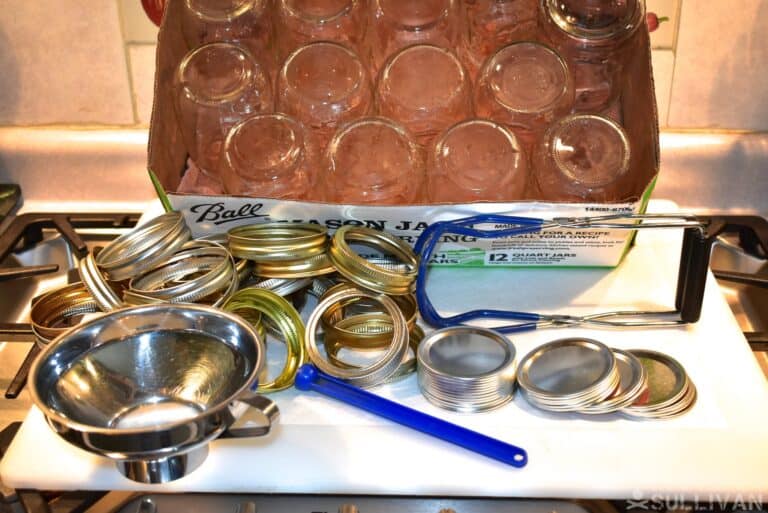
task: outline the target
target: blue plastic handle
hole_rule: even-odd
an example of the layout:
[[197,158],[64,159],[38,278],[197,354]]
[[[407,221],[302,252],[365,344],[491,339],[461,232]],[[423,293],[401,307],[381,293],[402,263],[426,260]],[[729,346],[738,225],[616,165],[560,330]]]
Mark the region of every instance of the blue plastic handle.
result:
[[311,390],[354,406],[421,432],[452,443],[469,450],[485,456],[519,468],[527,465],[528,457],[524,449],[501,441],[388,400],[323,373],[311,364],[305,364],[299,368],[295,381],[296,388],[305,391]]

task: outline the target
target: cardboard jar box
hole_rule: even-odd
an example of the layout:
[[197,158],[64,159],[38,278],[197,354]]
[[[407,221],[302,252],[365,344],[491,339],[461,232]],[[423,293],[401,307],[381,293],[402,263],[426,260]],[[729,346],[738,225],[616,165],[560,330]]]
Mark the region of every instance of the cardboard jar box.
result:
[[[424,228],[433,222],[487,213],[544,218],[603,215],[613,213],[644,212],[659,170],[659,133],[651,64],[650,39],[645,25],[638,29],[630,42],[625,66],[624,83],[618,106],[618,116],[629,137],[631,149],[631,165],[622,188],[631,194],[624,202],[608,204],[523,201],[504,203],[480,202],[468,204],[445,204],[402,206],[358,206],[231,196],[215,196],[180,193],[178,187],[187,168],[187,152],[177,123],[174,106],[173,78],[176,68],[188,50],[182,34],[181,21],[182,0],[170,0],[159,35],[156,62],[155,91],[149,138],[148,170],[159,195],[166,205],[183,213],[195,236],[223,232],[235,226],[260,222],[309,222],[324,225],[332,230],[347,223],[391,231],[412,244]],[[569,229],[495,240],[448,236],[437,249],[433,264],[438,265],[471,267],[494,266],[616,266],[633,241],[633,232],[624,230]]]

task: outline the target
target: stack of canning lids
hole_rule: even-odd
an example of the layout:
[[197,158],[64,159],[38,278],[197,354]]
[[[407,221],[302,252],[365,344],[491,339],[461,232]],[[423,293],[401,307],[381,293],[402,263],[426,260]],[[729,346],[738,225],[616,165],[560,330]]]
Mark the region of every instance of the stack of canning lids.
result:
[[515,348],[511,341],[497,331],[469,326],[457,326],[434,331],[424,338],[418,349],[418,383],[423,395],[433,404],[444,409],[467,413],[487,411],[500,407],[513,399],[516,369]]
[[632,405],[622,409],[622,413],[630,418],[653,419],[660,419],[678,416],[690,410],[695,403],[697,396],[696,387],[685,371],[681,364],[669,356],[662,353],[645,350],[633,350],[632,352],[641,362],[648,376],[648,382],[647,393],[642,394]]
[[544,410],[558,412],[578,412],[588,414],[602,414],[620,411],[626,416],[634,418],[667,418],[679,415],[689,410],[695,402],[696,392],[694,385],[680,364],[669,356],[651,351],[639,350],[624,351],[611,348],[595,340],[579,338],[569,338],[554,341],[537,348],[524,357],[520,364],[518,382],[525,397],[532,405]]

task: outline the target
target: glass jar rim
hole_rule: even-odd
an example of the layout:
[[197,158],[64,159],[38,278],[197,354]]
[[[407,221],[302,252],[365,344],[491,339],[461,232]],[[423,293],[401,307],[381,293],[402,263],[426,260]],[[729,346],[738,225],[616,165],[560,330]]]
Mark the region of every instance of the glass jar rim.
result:
[[[239,45],[223,42],[213,42],[201,46],[188,53],[183,59],[177,70],[177,80],[186,95],[195,102],[204,105],[214,106],[223,104],[241,97],[243,93],[249,89],[253,83],[256,73],[264,73],[260,66],[253,58],[249,51]],[[236,86],[219,94],[206,95],[201,91],[194,88],[185,76],[190,67],[202,54],[215,50],[225,50],[235,55],[237,59],[243,61],[242,74]]]
[[289,69],[297,57],[304,53],[321,47],[332,48],[337,51],[341,51],[349,57],[352,62],[354,62],[358,72],[354,85],[342,98],[335,99],[325,103],[333,105],[337,104],[360,91],[364,86],[368,73],[359,56],[352,50],[341,44],[328,41],[318,41],[300,47],[293,51],[286,59],[279,73],[280,80],[286,87],[294,92],[298,92],[298,89],[288,77]]
[[224,158],[229,166],[234,169],[233,161],[233,146],[236,140],[245,129],[249,125],[262,122],[266,120],[272,120],[288,126],[293,134],[298,137],[296,144],[297,148],[293,151],[284,153],[278,162],[274,165],[266,167],[259,167],[249,164],[254,169],[258,171],[266,171],[283,164],[287,162],[293,166],[305,153],[306,138],[305,131],[300,122],[293,118],[281,113],[268,113],[249,116],[242,120],[229,130],[225,139],[222,153]]
[[551,20],[557,28],[569,37],[589,42],[595,44],[616,44],[622,42],[632,35],[643,22],[645,11],[644,0],[635,0],[633,9],[619,20],[609,26],[593,29],[581,27],[574,22],[560,10],[560,0],[542,0],[540,5],[546,20]]
[[396,19],[392,18],[382,6],[382,0],[376,0],[376,11],[380,13],[389,20],[397,25],[404,30],[412,32],[419,32],[428,30],[437,25],[440,21],[449,17],[450,12],[453,8],[454,4],[454,0],[445,0],[445,8],[440,11],[439,15],[433,19],[421,24],[415,25],[411,25],[402,23]]
[[470,86],[469,81],[468,74],[458,57],[453,51],[439,46],[428,44],[417,44],[408,46],[391,56],[381,70],[376,89],[379,91],[382,85],[387,82],[393,68],[399,60],[415,52],[431,51],[448,57],[458,72],[459,80],[459,86],[452,91],[449,97],[454,98],[462,93],[462,90],[468,90]]
[[258,7],[260,12],[265,6],[263,0],[243,0],[238,4],[231,8],[227,9],[217,9],[206,6],[198,5],[194,5],[194,0],[185,0],[185,4],[188,10],[195,16],[203,21],[221,23],[230,22]]
[[334,22],[352,12],[359,3],[359,0],[349,0],[345,6],[339,11],[328,16],[312,15],[297,9],[290,4],[291,0],[280,0],[279,6],[281,11],[285,11],[291,16],[299,19],[305,22],[322,24]]
[[[545,44],[534,41],[518,41],[507,45],[500,48],[489,57],[480,69],[479,77],[482,77],[488,69],[494,65],[502,53],[521,46],[526,45],[538,47],[555,57],[562,72],[564,78],[562,88],[557,95],[548,105],[538,108],[522,108],[511,105],[500,98],[496,95],[493,95],[494,99],[502,105],[507,111],[525,114],[533,114],[545,111],[550,107],[555,105],[567,95],[572,78],[571,71],[563,57],[556,50]],[[483,86],[478,83],[478,88]]]
[[556,167],[560,173],[576,183],[591,187],[608,185],[627,173],[629,169],[631,160],[631,148],[627,133],[618,123],[611,119],[600,115],[592,114],[572,114],[559,120],[548,129],[544,137],[545,144],[550,148],[554,148],[555,139],[560,135],[561,131],[576,122],[583,121],[598,123],[608,126],[617,136],[622,149],[621,160],[611,181],[589,181],[575,175],[556,150],[550,152]]

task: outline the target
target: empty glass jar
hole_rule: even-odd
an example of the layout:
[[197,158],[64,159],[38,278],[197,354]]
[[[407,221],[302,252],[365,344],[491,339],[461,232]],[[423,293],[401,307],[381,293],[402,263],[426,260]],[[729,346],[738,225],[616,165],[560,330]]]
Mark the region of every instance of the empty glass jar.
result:
[[485,119],[470,119],[462,122],[446,130],[436,141],[430,153],[427,171],[427,195],[431,202],[512,201],[522,199],[527,181],[528,169],[526,157],[515,135],[503,125]]
[[355,53],[342,45],[326,42],[316,42],[298,49],[286,60],[279,75],[277,109],[294,117],[314,132],[323,147],[341,124],[368,114],[372,107],[372,93],[370,80],[366,68]]
[[376,98],[379,114],[391,118],[405,126],[420,144],[428,144],[439,133],[453,124],[472,115],[472,105],[470,81],[465,70],[454,54],[448,50],[430,45],[416,45],[404,49],[390,59],[380,74],[376,89]]
[[321,180],[327,202],[357,204],[398,205],[411,204],[422,200],[424,176],[423,159],[417,146],[405,128],[386,118],[372,117],[357,120],[341,128],[332,139],[326,153],[326,170]]
[[269,0],[185,0],[181,18],[182,30],[189,50],[210,42],[227,42],[236,43],[248,49],[265,67],[272,77],[274,77],[276,62],[274,53],[273,34]]
[[579,111],[602,111],[620,94],[622,66],[631,38],[644,21],[645,9],[643,0],[541,0],[541,14],[544,32],[557,50],[566,58],[574,74],[576,97],[574,108]]
[[367,22],[366,5],[363,0],[277,0],[276,19],[279,56],[282,60],[298,48],[315,41],[333,41],[344,45],[363,56],[363,45]]
[[628,199],[629,192],[623,188],[630,169],[631,151],[627,134],[621,126],[613,120],[597,115],[575,114],[557,121],[546,132],[534,155],[534,198],[547,201],[600,202],[614,202]]
[[282,114],[264,114],[246,118],[232,129],[227,136],[221,161],[220,173],[226,192],[230,194],[280,199],[309,199],[315,182],[314,175],[317,165],[317,151],[304,127],[296,120]]
[[513,42],[531,40],[537,35],[539,13],[537,0],[477,0],[466,5],[467,14],[468,32],[460,51],[461,57],[471,76],[475,77],[483,62],[501,47]]
[[573,81],[566,63],[555,51],[544,45],[532,42],[517,42],[501,48],[484,63],[477,81],[475,92],[475,108],[477,116],[489,118],[506,125],[519,137],[525,146],[530,146],[540,135],[546,127],[556,119],[570,112],[574,98]]
[[209,43],[192,51],[185,56],[177,70],[175,81],[177,116],[182,136],[189,154],[204,174],[216,177],[219,159],[224,139],[229,129],[246,116],[255,113],[272,112],[273,100],[271,84],[267,74],[261,65],[255,61],[249,52],[240,46],[228,43]]
[[373,22],[370,35],[373,66],[376,73],[391,55],[408,46],[416,44],[431,44],[447,48],[457,48],[460,40],[460,21],[458,0],[372,0],[373,8]]

